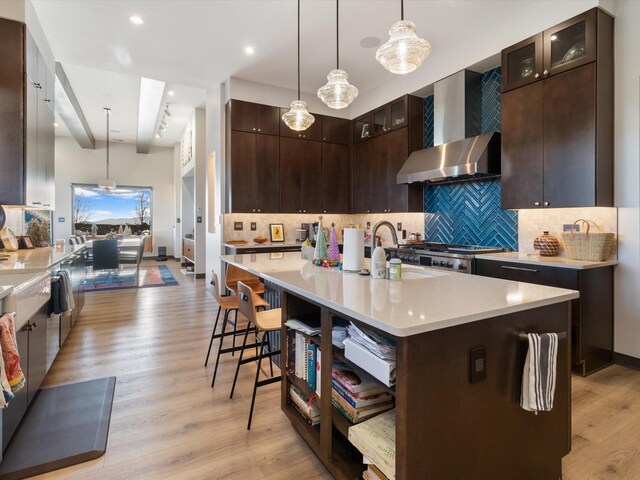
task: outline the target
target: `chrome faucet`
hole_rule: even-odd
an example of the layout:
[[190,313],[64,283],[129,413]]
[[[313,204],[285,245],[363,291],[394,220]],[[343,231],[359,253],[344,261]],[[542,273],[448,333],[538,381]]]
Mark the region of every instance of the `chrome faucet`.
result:
[[376,242],[376,235],[377,231],[380,226],[387,226],[390,230],[392,235],[392,239],[395,246],[399,245],[398,244],[398,238],[395,230],[392,224],[388,221],[380,221],[373,226],[371,237],[372,249],[376,247],[375,240]]

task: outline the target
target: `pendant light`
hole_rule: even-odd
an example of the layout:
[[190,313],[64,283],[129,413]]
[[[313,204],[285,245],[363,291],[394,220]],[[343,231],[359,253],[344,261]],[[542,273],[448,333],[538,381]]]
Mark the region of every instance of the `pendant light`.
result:
[[328,83],[319,89],[317,93],[318,98],[330,108],[337,109],[345,108],[351,104],[358,94],[358,89],[349,83],[347,73],[339,68],[339,0],[336,0],[336,68],[327,75]]
[[308,112],[306,103],[300,99],[300,0],[298,0],[298,46],[297,60],[298,90],[298,98],[291,103],[289,111],[282,115],[282,119],[289,128],[295,131],[303,131],[310,127],[315,122],[315,117]]
[[105,107],[104,109],[106,116],[106,174],[106,179],[102,179],[98,181],[98,187],[106,191],[110,191],[115,189],[116,185],[115,181],[109,179],[109,120],[111,112],[111,109]]
[[418,68],[428,56],[431,51],[431,46],[429,42],[424,39],[418,38],[416,34],[416,28],[413,22],[404,20],[404,0],[401,0],[401,20],[393,24],[389,31],[390,38],[386,43],[379,47],[376,53],[376,60],[385,68],[392,73],[397,74],[406,74],[411,72]]

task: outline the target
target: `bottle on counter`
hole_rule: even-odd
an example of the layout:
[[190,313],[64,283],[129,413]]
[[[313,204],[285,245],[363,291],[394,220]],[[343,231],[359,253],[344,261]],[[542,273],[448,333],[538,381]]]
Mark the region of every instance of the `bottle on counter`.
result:
[[371,270],[370,268],[371,277],[375,279],[386,279],[386,253],[379,240],[376,247],[372,253],[371,258]]
[[389,263],[389,280],[402,280],[402,261],[398,258],[392,258]]

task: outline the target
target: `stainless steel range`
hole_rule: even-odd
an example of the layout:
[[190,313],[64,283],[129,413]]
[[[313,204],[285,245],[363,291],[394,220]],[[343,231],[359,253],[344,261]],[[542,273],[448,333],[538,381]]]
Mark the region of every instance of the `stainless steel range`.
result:
[[397,248],[389,248],[390,258],[399,258],[404,263],[438,268],[466,273],[474,273],[474,264],[473,260],[476,255],[481,254],[502,252],[509,250],[501,247],[492,247],[472,245],[451,244],[432,242],[426,242],[424,243],[399,245]]

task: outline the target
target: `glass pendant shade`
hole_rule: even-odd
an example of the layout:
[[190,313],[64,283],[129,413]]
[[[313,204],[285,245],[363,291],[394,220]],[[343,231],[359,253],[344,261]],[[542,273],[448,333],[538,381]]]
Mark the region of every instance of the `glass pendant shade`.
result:
[[402,20],[394,23],[389,31],[390,38],[386,43],[379,47],[376,53],[376,60],[385,68],[392,73],[397,74],[406,74],[412,72],[418,68],[428,56],[431,51],[431,46],[429,42],[424,39],[417,38],[415,24],[410,21]]
[[344,70],[338,69],[334,69],[327,75],[328,83],[319,89],[317,93],[318,98],[330,108],[335,109],[340,109],[345,108],[352,103],[358,94],[358,88],[348,83],[348,74]]
[[289,111],[282,115],[282,119],[289,128],[295,131],[303,131],[310,127],[315,122],[315,117],[308,112],[306,102],[299,100],[293,100],[290,106],[291,107]]

